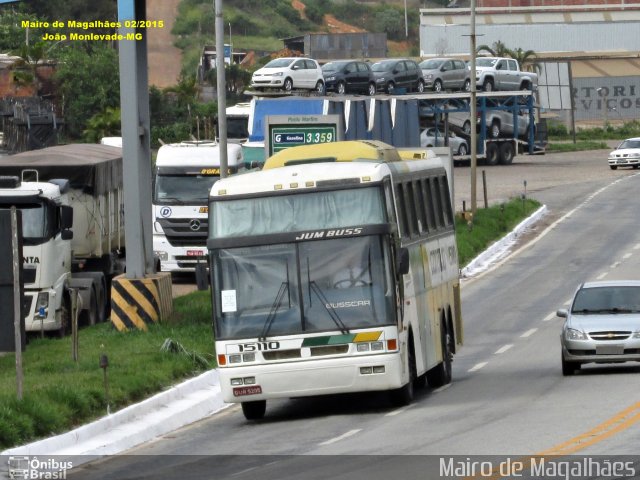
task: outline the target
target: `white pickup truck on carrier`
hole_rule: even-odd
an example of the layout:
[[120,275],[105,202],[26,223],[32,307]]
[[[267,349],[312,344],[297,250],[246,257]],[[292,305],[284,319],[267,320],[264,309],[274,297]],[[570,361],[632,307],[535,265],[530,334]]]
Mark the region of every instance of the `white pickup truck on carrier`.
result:
[[22,212],[24,306],[26,331],[57,331],[64,334],[70,326],[71,288],[78,291],[80,318],[91,324],[105,320],[109,315],[109,297],[110,279],[124,270],[124,220],[122,178],[122,152],[120,148],[93,144],[73,144],[25,152],[3,158],[0,164],[0,208],[15,207]]
[[491,57],[478,57],[476,60],[476,73],[475,75],[477,87],[487,92],[498,91],[536,90],[538,85],[538,77],[536,73],[521,70],[517,60],[511,58]]

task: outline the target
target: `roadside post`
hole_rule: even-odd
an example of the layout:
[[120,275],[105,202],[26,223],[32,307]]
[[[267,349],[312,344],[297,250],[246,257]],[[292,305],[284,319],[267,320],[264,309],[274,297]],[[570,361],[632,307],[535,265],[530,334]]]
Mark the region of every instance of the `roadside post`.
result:
[[22,270],[22,247],[21,214],[15,207],[0,210],[0,258],[11,258],[11,268],[0,269],[0,352],[15,352],[17,397],[20,401],[23,396],[23,377],[22,354],[26,344],[25,339],[25,332],[24,317],[22,310],[23,301]]

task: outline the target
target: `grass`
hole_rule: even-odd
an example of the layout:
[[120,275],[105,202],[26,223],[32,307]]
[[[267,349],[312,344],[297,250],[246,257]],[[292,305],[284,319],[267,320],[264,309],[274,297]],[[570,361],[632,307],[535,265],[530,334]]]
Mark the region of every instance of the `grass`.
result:
[[586,141],[582,140],[575,143],[551,143],[547,144],[546,149],[547,152],[555,152],[559,153],[568,152],[591,150],[606,149],[611,150],[607,143],[602,141]]
[[[175,299],[173,318],[164,324],[151,326],[148,332],[135,331],[120,333],[109,324],[80,329],[79,350],[79,362],[74,362],[71,357],[71,338],[57,339],[31,339],[23,356],[24,384],[22,401],[17,401],[16,390],[15,356],[9,355],[0,358],[0,450],[64,431],[106,414],[106,402],[103,372],[99,366],[99,359],[102,352],[108,356],[109,402],[113,411],[135,402],[215,365],[210,313],[210,297],[208,292],[195,292],[188,296]],[[197,357],[161,351],[161,346],[167,338],[178,341],[190,352],[197,353]],[[209,362],[203,366],[202,358]]]
[[[32,338],[23,356],[24,374],[24,396],[22,402],[16,399],[15,361],[13,355],[0,356],[0,450],[66,431],[106,414],[106,400],[103,371],[99,366],[100,354],[108,355],[109,403],[112,411],[141,400],[184,379],[216,366],[214,354],[209,292],[195,292],[174,300],[174,313],[168,322],[150,327],[148,332],[133,331],[124,333],[118,332],[109,323],[80,329],[79,362],[74,362],[71,357],[71,339]],[[460,266],[464,266],[491,243],[504,235],[540,205],[535,201],[515,199],[505,204],[503,210],[498,206],[478,210],[471,231],[463,219],[456,220]],[[167,338],[180,343],[190,354],[171,353],[182,349],[173,348],[163,351],[161,347]]]
[[540,207],[540,203],[532,199],[521,200],[517,198],[500,205],[496,205],[485,209],[478,209],[471,225],[464,219],[459,216],[456,219],[456,228],[459,262],[461,268],[465,266],[492,243],[505,235],[524,219]]

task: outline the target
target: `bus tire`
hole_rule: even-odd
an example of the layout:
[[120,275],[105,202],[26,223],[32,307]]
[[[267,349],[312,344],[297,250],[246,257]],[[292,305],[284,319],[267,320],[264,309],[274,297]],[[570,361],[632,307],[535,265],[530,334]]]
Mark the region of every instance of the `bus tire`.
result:
[[259,420],[263,418],[265,414],[266,410],[266,400],[260,400],[256,401],[242,402],[241,404],[242,410],[244,415],[247,420]]
[[453,351],[452,346],[453,340],[446,322],[442,324],[445,326],[441,336],[443,358],[442,362],[431,369],[427,373],[427,383],[433,388],[437,388],[445,385],[451,383],[452,379],[452,361]]
[[492,142],[486,144],[486,164],[492,166],[498,164],[499,152],[498,146]]
[[499,160],[500,164],[507,165],[512,164],[514,156],[514,149],[512,143],[508,142],[504,142],[499,148]]
[[396,406],[404,406],[408,405],[413,401],[415,392],[414,389],[417,378],[417,374],[413,344],[411,336],[409,340],[408,355],[409,381],[403,386],[390,392],[390,401]]

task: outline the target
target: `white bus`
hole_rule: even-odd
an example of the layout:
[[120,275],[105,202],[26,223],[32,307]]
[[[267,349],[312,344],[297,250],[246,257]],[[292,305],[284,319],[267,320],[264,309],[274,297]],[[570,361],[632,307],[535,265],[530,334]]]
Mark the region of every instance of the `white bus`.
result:
[[459,273],[453,214],[444,162],[424,149],[417,159],[403,160],[396,149],[376,141],[356,141],[290,148],[268,159],[263,170],[220,180],[213,186],[210,199],[209,248],[215,342],[222,393],[225,402],[241,402],[246,419],[263,418],[267,399],[369,391],[389,391],[395,404],[411,403],[415,386],[439,386],[451,382],[451,358],[463,342],[459,287]]

